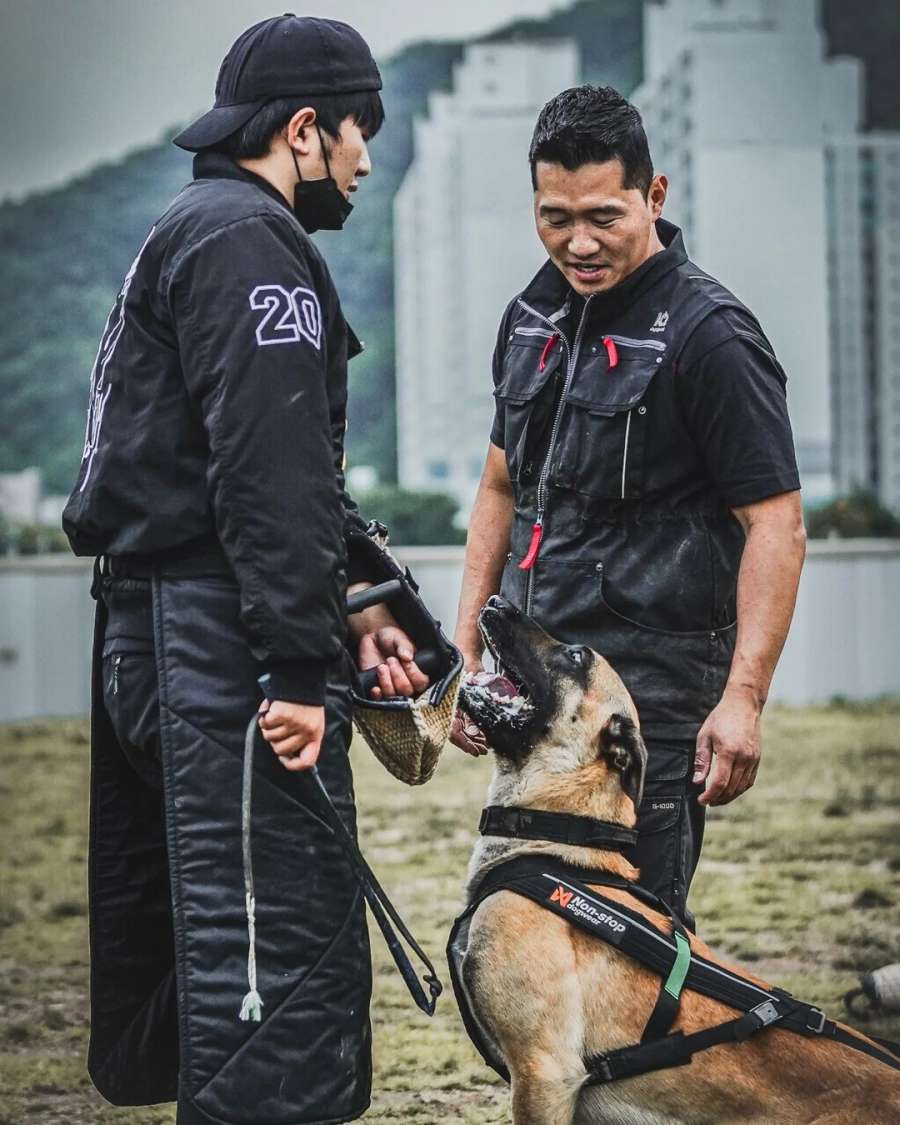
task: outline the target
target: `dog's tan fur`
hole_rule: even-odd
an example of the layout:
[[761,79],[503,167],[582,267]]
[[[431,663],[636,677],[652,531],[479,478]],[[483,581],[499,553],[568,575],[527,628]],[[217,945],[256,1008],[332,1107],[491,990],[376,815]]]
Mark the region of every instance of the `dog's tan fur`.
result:
[[[818,1125],[884,1125],[900,1121],[900,1082],[896,1071],[848,1047],[771,1028],[739,1045],[720,1045],[696,1056],[690,1066],[674,1068],[602,1087],[583,1087],[585,1057],[638,1042],[658,994],[660,977],[531,901],[502,890],[481,903],[472,920],[462,974],[479,1019],[499,1043],[510,1072],[514,1125],[584,1125],[595,1122],[647,1125],[749,1122]],[[613,714],[637,715],[622,682],[605,661],[597,657],[586,692],[572,687],[550,729],[520,767],[498,757],[488,803],[579,813],[632,826],[636,820],[633,802],[622,790],[618,775],[596,748]],[[616,852],[493,837],[478,841],[470,868],[470,881],[506,858],[534,852],[551,853],[574,864],[614,871],[633,880],[638,872]],[[691,1033],[735,1017],[734,1009],[686,989],[674,1027]],[[670,929],[667,920],[624,892],[604,887],[599,891],[638,910],[664,931]],[[692,950],[731,968],[699,939],[691,936]],[[748,979],[767,985],[741,968]]]

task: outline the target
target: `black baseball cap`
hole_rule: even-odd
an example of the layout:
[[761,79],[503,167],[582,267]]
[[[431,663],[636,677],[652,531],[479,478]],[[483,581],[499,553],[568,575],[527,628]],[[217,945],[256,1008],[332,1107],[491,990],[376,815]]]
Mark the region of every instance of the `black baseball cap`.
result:
[[357,31],[345,23],[317,17],[301,17],[289,13],[260,22],[248,29],[236,40],[221,64],[216,85],[214,107],[174,137],[174,143],[183,149],[196,152],[218,143],[245,124],[267,102],[275,98],[375,91],[382,89],[381,77],[368,45]]

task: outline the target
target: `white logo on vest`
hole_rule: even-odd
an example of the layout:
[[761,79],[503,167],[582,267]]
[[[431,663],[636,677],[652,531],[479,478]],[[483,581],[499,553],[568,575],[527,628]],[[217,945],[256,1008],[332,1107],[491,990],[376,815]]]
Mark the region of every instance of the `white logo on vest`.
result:
[[664,331],[669,319],[669,315],[668,311],[662,311],[657,314],[656,319],[653,325],[650,329],[651,332],[660,332]]

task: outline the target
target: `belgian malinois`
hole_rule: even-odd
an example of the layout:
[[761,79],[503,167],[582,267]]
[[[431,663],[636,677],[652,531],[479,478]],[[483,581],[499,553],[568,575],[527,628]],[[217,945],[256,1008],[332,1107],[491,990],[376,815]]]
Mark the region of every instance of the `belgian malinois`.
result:
[[[691,1065],[661,1070],[601,1086],[587,1085],[586,1059],[639,1041],[660,989],[660,976],[531,900],[502,889],[483,901],[472,918],[460,975],[474,1015],[498,1047],[510,1076],[514,1125],[565,1125],[594,1122],[650,1125],[749,1122],[859,1125],[900,1121],[900,1081],[897,1070],[850,1047],[770,1027],[743,1042],[717,1046],[695,1056]],[[602,657],[587,647],[558,643],[502,598],[492,598],[482,613],[481,629],[500,671],[469,678],[461,697],[461,708],[480,727],[496,756],[488,803],[582,815],[634,827],[647,759],[635,707],[621,680]],[[639,872],[617,852],[496,836],[479,839],[469,867],[469,894],[490,868],[522,854],[542,853],[581,867],[614,872],[633,882]],[[672,1029],[690,1033],[736,1018],[734,1008],[686,988]],[[603,895],[639,912],[668,934],[671,921],[624,890],[602,887]],[[767,983],[718,957],[703,941],[691,934],[691,951],[768,989]]]

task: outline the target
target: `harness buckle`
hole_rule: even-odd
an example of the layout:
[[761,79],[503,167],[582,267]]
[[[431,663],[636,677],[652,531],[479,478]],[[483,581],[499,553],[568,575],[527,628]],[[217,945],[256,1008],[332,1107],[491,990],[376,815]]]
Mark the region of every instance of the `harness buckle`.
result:
[[759,1021],[761,1027],[765,1027],[775,1022],[781,1018],[781,1014],[775,1005],[770,999],[758,1005],[750,1011],[750,1014],[756,1017]]
[[[814,1007],[810,1007],[807,1017],[806,1029],[815,1034],[822,1034],[826,1023],[826,1016],[823,1011]],[[810,1022],[813,1020],[817,1022]]]

